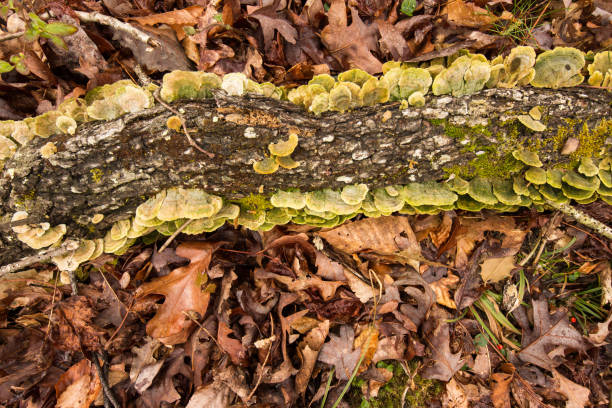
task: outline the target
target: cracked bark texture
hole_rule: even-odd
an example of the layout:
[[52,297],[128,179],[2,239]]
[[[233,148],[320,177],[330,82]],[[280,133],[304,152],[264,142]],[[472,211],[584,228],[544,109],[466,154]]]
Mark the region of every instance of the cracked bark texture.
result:
[[[36,222],[66,223],[69,237],[101,237],[112,222],[132,215],[136,206],[159,190],[174,186],[197,187],[229,199],[238,199],[252,193],[272,194],[276,189],[298,188],[307,191],[330,187],[339,189],[347,183],[365,183],[372,187],[426,180],[442,180],[446,177],[445,168],[466,165],[478,152],[469,152],[459,140],[448,136],[441,122],[470,127],[481,125],[492,135],[507,135],[514,116],[527,112],[534,106],[545,107],[547,131],[536,133],[514,124],[516,143],[541,138],[540,156],[545,166],[569,159],[559,155],[552,141],[561,126],[568,127],[568,119],[578,130],[585,122],[590,129],[612,118],[610,95],[606,90],[578,87],[558,90],[526,88],[518,89],[491,89],[466,97],[429,96],[425,107],[400,110],[398,103],[379,105],[342,114],[329,112],[317,117],[290,103],[255,96],[231,97],[219,90],[211,100],[177,102],[173,106],[182,112],[193,139],[216,157],[210,158],[190,146],[185,135],[168,129],[165,122],[173,114],[160,105],[107,122],[92,122],[80,125],[75,135],[55,135],[47,139],[38,138],[20,149],[6,165],[0,176],[1,214],[5,223],[15,211],[25,209]],[[256,174],[252,167],[253,161],[262,159],[268,152],[268,144],[286,138],[290,129],[298,132],[299,144],[292,157],[302,164],[294,170],[281,169],[272,175]],[[0,266],[34,253],[17,242],[13,233],[6,228],[0,231]],[[477,143],[507,152],[517,147],[482,134]],[[41,158],[39,149],[48,142],[53,142],[59,151],[48,159]],[[105,216],[101,223],[94,225],[89,220],[96,212]]]

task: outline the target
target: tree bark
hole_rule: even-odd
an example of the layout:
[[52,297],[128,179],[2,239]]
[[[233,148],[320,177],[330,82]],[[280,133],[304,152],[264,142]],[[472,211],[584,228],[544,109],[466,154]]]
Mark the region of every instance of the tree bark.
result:
[[[157,191],[174,186],[197,187],[228,199],[238,199],[252,193],[272,194],[276,189],[299,188],[303,191],[341,187],[348,183],[364,183],[372,187],[426,180],[443,180],[451,169],[464,169],[480,154],[502,156],[521,146],[536,146],[545,166],[571,159],[559,154],[559,148],[568,136],[577,136],[583,128],[594,129],[612,118],[610,94],[601,89],[575,87],[557,90],[527,88],[486,90],[477,94],[458,98],[447,96],[429,97],[425,107],[400,109],[397,102],[342,113],[327,113],[317,117],[290,103],[255,96],[231,97],[220,91],[209,100],[177,102],[172,106],[180,110],[192,137],[199,146],[215,155],[211,158],[189,145],[186,135],[166,128],[166,120],[173,114],[160,105],[112,121],[81,124],[74,135],[55,135],[47,139],[37,138],[19,150],[6,165],[0,176],[1,213],[5,224],[16,210],[26,210],[36,222],[66,223],[70,237],[100,237],[113,222],[133,214],[135,207]],[[292,157],[302,164],[294,170],[280,169],[275,174],[261,175],[253,170],[252,163],[268,155],[268,144],[286,139],[290,130],[298,131],[299,144]],[[20,244],[8,228],[0,231],[0,266],[33,253]],[[532,132],[514,119],[536,106],[544,109],[545,132]],[[41,158],[40,147],[52,141],[59,151],[47,159]],[[102,213],[105,219],[92,230],[91,216]]]

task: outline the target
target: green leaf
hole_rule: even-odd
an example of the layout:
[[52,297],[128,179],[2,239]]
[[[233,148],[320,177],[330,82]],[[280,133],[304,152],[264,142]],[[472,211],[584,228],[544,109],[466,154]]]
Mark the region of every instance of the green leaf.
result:
[[39,30],[44,30],[44,29],[47,25],[47,23],[43,21],[40,17],[33,13],[28,13],[28,14],[30,18],[31,19],[30,24],[34,29]]
[[64,36],[72,34],[76,32],[77,28],[73,25],[62,23],[58,23],[54,22],[47,25],[44,31],[50,34],[60,36]]
[[41,32],[37,30],[32,27],[32,26],[28,26],[25,32],[24,37],[27,42],[31,42],[35,41],[39,38],[39,34]]
[[65,50],[69,49],[68,48],[63,40],[58,36],[52,36],[50,37],[49,37],[54,44],[61,48]]
[[12,54],[9,60],[12,64],[16,64],[23,60],[24,56],[23,52],[18,54]]
[[415,0],[403,0],[401,4],[400,11],[405,14],[409,16],[412,16],[417,4]]
[[183,26],[183,31],[184,31],[186,35],[191,36],[195,34],[196,32],[196,30],[191,26]]
[[222,14],[221,13],[217,13],[217,14],[213,16],[214,20],[215,20],[219,23],[222,23],[223,22],[222,18]]
[[4,73],[9,72],[14,69],[14,66],[8,62],[3,60],[0,60],[0,73]]

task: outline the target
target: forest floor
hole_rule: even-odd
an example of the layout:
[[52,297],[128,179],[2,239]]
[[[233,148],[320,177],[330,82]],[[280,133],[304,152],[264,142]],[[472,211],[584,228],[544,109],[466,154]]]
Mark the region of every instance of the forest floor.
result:
[[[45,262],[0,278],[0,405],[10,407],[88,407],[92,404],[119,407],[416,407],[427,406],[458,407],[608,407],[612,382],[609,324],[612,320],[612,243],[559,213],[524,210],[510,214],[453,211],[430,215],[360,218],[330,230],[294,225],[279,226],[263,233],[226,225],[214,233],[173,238],[151,234],[120,256],[104,255],[79,267],[75,281]],[[329,1],[85,0],[23,2],[8,0],[0,8],[0,120],[18,120],[50,110],[66,99],[119,79],[135,78],[138,64],[156,81],[168,70],[195,69],[218,73],[243,72],[256,81],[291,86],[302,84],[316,74],[335,73],[356,66],[374,74],[388,60],[423,61],[449,56],[464,48],[493,57],[521,44],[543,50],[566,45],[588,52],[612,47],[612,5],[610,1],[462,0],[336,0]],[[612,226],[612,206],[597,202],[578,207],[592,217]]]

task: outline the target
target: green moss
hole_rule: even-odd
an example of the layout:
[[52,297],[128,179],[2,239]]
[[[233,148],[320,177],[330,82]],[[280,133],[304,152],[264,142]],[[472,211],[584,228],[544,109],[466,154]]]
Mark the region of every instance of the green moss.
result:
[[[441,381],[424,379],[417,374],[410,379],[398,362],[393,362],[388,364],[384,362],[377,363],[378,367],[385,368],[393,372],[393,378],[379,390],[378,396],[369,400],[364,397],[361,391],[360,385],[363,384],[363,380],[355,379],[349,395],[348,400],[350,407],[371,408],[381,408],[398,407],[402,406],[402,397],[407,386],[409,391],[406,393],[404,407],[408,408],[429,406],[429,403],[441,395],[445,388]],[[411,361],[408,365],[411,372],[417,369],[417,362]]]
[[238,200],[233,201],[241,207],[248,210],[254,210],[256,211],[273,209],[274,208],[270,202],[268,197],[262,194],[255,194],[251,193],[250,195]]
[[578,149],[570,155],[571,159],[577,162],[581,159],[587,157],[597,157],[601,156],[601,151],[607,137],[612,134],[612,120],[603,119],[594,129],[590,130],[589,129],[586,122],[583,122],[581,129],[577,136],[579,143]]
[[103,172],[101,169],[95,168],[90,170],[92,181],[97,184],[101,182],[103,174]]

